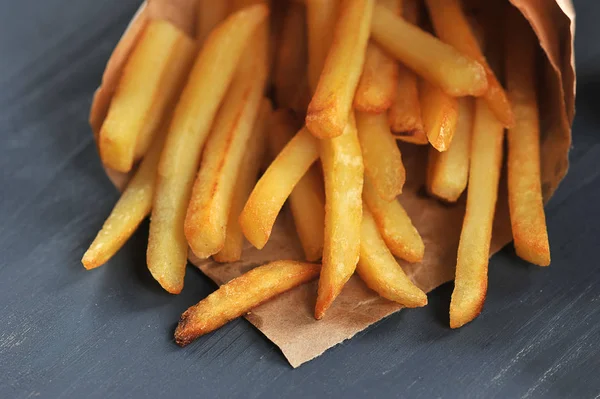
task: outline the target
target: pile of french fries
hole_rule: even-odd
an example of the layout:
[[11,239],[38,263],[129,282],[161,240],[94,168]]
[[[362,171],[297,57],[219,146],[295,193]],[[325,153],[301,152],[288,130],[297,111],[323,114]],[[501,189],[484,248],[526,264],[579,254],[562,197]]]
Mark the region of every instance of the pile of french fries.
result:
[[407,178],[397,140],[429,147],[426,188],[429,194],[447,203],[456,203],[466,190],[466,209],[457,256],[455,285],[450,307],[450,326],[455,329],[474,319],[481,311],[486,294],[489,250],[507,131],[507,180],[512,231],[517,255],[528,261],[545,267],[550,261],[540,178],[540,139],[536,84],[537,41],[526,21],[507,4],[502,10],[502,23],[489,26],[457,0],[387,0],[221,1],[199,0],[196,37],[190,37],[168,22],[150,19],[127,61],[97,141],[104,166],[133,176],[81,263],[89,270],[107,262],[150,214],[147,266],[151,274],[165,290],[176,295],[182,290],[189,249],[200,259],[212,257],[218,262],[240,261],[245,238],[259,250],[268,242],[275,221],[287,200],[307,262],[279,261],[260,266],[222,286],[183,314],[174,336],[181,346],[245,313],[261,303],[296,286],[319,277],[314,318],[321,320],[355,271],[371,290],[408,308],[427,305],[427,296],[404,272],[396,259],[420,263],[427,248],[398,199]]

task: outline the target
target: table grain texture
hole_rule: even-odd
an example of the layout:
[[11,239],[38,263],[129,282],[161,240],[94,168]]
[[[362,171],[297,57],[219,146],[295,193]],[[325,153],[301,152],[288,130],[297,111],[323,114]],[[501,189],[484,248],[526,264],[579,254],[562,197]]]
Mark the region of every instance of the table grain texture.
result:
[[403,311],[384,320],[294,371],[275,347],[245,320],[237,320],[182,350],[173,343],[172,334],[180,313],[216,288],[212,282],[195,269],[188,269],[183,294],[173,297],[161,291],[145,268],[146,224],[107,266],[88,273],[81,267],[80,258],[119,196],[101,169],[87,120],[92,94],[99,83],[105,63],[130,18],[140,0],[0,0],[0,398],[274,397],[541,398],[599,398],[600,394],[600,128],[600,1],[575,0],[578,22],[576,45],[579,85],[569,174],[546,209],[552,253],[552,267],[542,270],[518,259],[509,245],[490,262],[489,293],[484,310],[477,321],[457,331],[448,329],[449,283],[429,294],[429,307]]

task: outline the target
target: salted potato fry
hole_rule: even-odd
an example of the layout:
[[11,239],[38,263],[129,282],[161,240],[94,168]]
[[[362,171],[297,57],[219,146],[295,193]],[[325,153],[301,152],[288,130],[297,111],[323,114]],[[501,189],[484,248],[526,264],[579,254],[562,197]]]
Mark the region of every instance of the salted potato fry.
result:
[[455,132],[458,121],[458,111],[459,113],[458,99],[447,94],[441,89],[422,79],[419,81],[419,94],[424,128],[429,141],[434,148],[439,151],[445,151],[449,148]]
[[458,248],[455,283],[450,306],[450,328],[458,328],[471,321],[481,312],[487,291],[487,276],[490,244],[502,161],[504,130],[502,123],[498,120],[483,99],[477,99],[476,103],[471,148],[471,153],[466,210]]
[[238,12],[230,16],[209,35],[193,67],[188,81],[175,110],[174,115],[160,160],[152,212],[147,255],[148,268],[156,280],[170,293],[178,293],[182,290],[188,251],[188,246],[184,233],[184,220],[196,173],[199,167],[202,150],[218,108],[232,79],[240,57],[252,34],[261,23],[265,21],[268,14],[268,7],[259,5]]
[[449,202],[456,202],[466,188],[468,179],[470,153],[471,135],[473,124],[474,104],[472,98],[465,97],[458,99],[459,106],[457,127],[450,146],[446,152],[439,152],[433,147],[429,149],[428,167],[427,174],[427,189],[430,194],[434,196]]
[[302,98],[304,93],[309,91],[306,80],[308,56],[305,7],[302,5],[293,3],[288,5],[278,43],[278,47],[274,70],[274,84],[276,97],[278,106],[282,108],[287,108],[296,109],[304,111],[309,102],[301,105],[301,103],[308,95]]
[[199,44],[203,43],[214,28],[226,18],[229,13],[231,7],[230,0],[221,0],[217,1],[211,0],[198,0],[198,17],[196,21],[196,37]]
[[328,138],[340,136],[348,123],[349,114],[351,110],[355,92],[361,75],[365,58],[365,53],[370,31],[370,26],[374,0],[347,0],[342,5],[339,19],[335,29],[333,41],[315,92],[308,107],[306,119],[306,127],[318,138]]
[[504,89],[498,81],[481,50],[475,33],[471,27],[463,10],[462,11],[461,0],[425,0],[436,35],[443,41],[451,45],[464,54],[479,62],[484,67],[488,83],[488,89],[483,95],[489,106],[496,116],[507,128],[514,124],[514,117],[509,100]]
[[462,54],[451,46],[443,42],[426,32],[399,17],[381,5],[376,5],[374,9],[371,30],[372,37],[393,56],[424,78],[443,89],[446,93],[453,96],[482,95],[487,91],[487,81],[484,67],[476,61]]
[[392,201],[402,192],[402,188],[405,182],[406,174],[400,151],[393,136],[390,131],[386,114],[376,114],[356,112],[356,121],[359,139],[361,147],[364,164],[365,172],[370,178],[374,186],[380,197],[387,201]]
[[[398,84],[397,93],[388,112],[389,122],[392,131],[397,139],[410,143],[424,145],[429,143],[423,127],[419,97],[417,76],[414,72],[400,63],[397,68],[398,72]],[[402,3],[402,16],[405,21],[418,26],[420,16],[418,0],[404,0]]]
[[[289,203],[297,232],[307,260],[315,261],[321,258],[323,253],[324,233],[325,202],[323,185],[318,164],[314,164],[298,182],[290,194]],[[293,138],[296,126],[295,121],[288,111],[279,111],[274,114],[269,139],[271,151],[275,157],[280,153],[287,143]]]
[[[397,62],[374,42],[370,40],[367,46],[363,70],[355,93],[354,102],[354,107],[357,111],[378,113],[383,112],[390,107],[396,95],[398,73],[397,68]],[[388,8],[397,14],[400,14],[400,5],[401,0],[379,0],[379,3]]]
[[378,226],[381,235],[387,246],[394,255],[407,261],[413,263],[419,262],[423,260],[424,252],[424,244],[421,237],[401,204],[396,200],[390,201],[386,201],[381,198],[376,191],[368,176],[366,176],[363,191],[363,197]]
[[266,132],[271,118],[272,110],[271,102],[267,98],[263,98],[260,109],[253,127],[253,131],[245,150],[236,179],[226,230],[226,236],[223,248],[213,256],[214,260],[221,263],[234,262],[241,259],[244,241],[244,236],[239,223],[239,216],[257,180],[261,164],[265,154],[266,146]]
[[319,157],[318,142],[306,128],[302,128],[278,155],[258,181],[240,215],[239,221],[243,232],[249,242],[257,248],[262,249],[268,240],[277,216],[285,202],[298,182],[306,173],[309,168]]
[[100,131],[99,146],[102,161],[108,167],[121,172],[127,172],[131,170],[135,161],[139,160],[146,152],[155,135],[168,108],[179,94],[186,79],[196,50],[194,41],[170,23],[165,21],[154,20],[149,22],[128,60],[113,97],[105,120]]
[[509,98],[515,110],[516,120],[514,127],[508,130],[508,186],[509,204],[514,244],[517,255],[529,262],[542,266],[550,265],[550,254],[541,187],[540,158],[540,133],[538,103],[535,85],[537,81],[535,59],[537,51],[536,40],[531,29],[522,17],[514,13],[509,18],[506,43],[507,56],[506,61],[506,79]]
[[82,258],[82,263],[86,269],[93,269],[106,263],[120,249],[136,230],[141,222],[150,214],[155,186],[157,169],[166,134],[159,134],[133,176],[96,237]]
[[351,113],[349,121],[342,135],[331,139],[321,141],[321,157],[325,186],[326,197],[323,266],[320,277],[315,312],[315,319],[321,319],[329,307],[341,291],[343,287],[354,272],[359,257],[360,247],[360,228],[362,217],[362,201],[361,197],[364,175],[364,166],[353,113]]
[[335,27],[337,21],[339,0],[306,0],[308,44],[308,75],[311,92],[316,90],[333,38]]
[[367,286],[385,298],[399,303],[408,308],[421,307],[427,305],[427,295],[415,285],[406,275],[386,245],[379,232],[375,221],[369,210],[364,208],[361,229],[360,258],[356,270],[358,274]]
[[267,72],[268,30],[258,29],[252,40],[250,40],[217,116],[211,133],[207,140],[206,147],[188,206],[184,228],[186,238],[191,249],[198,258],[204,259],[219,252],[224,246],[226,235],[226,227],[233,197],[237,174],[255,123],[265,87]]
[[175,340],[178,345],[183,346],[187,345],[197,338],[221,327],[230,321],[247,313],[255,307],[293,288],[313,280],[319,275],[320,265],[316,264],[283,260],[273,262],[253,269],[223,285],[207,297],[184,312],[181,317],[175,332]]

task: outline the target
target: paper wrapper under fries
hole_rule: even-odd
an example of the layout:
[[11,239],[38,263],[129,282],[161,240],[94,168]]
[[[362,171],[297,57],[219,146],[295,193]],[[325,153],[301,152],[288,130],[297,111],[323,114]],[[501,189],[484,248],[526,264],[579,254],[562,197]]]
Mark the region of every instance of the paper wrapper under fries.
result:
[[[314,315],[317,281],[302,285],[252,310],[245,317],[280,348],[293,367],[315,358],[329,348],[353,336],[370,325],[401,309],[400,305],[382,298],[368,288],[357,276],[353,276],[322,320],[315,320]],[[510,0],[531,25],[539,41],[543,66],[540,70],[541,161],[542,189],[545,202],[549,199],[567,172],[571,134],[570,130],[574,114],[575,78],[573,47],[574,25],[574,11],[570,0]],[[400,200],[423,239],[426,248],[424,260],[419,263],[400,263],[405,272],[423,291],[428,292],[454,278],[454,268],[464,212],[464,199],[449,207],[424,194],[427,149],[423,147],[402,144],[401,148],[406,171],[406,181]],[[111,56],[103,76],[102,84],[95,95],[90,117],[90,123],[97,138],[124,66],[147,21],[151,19],[166,19],[193,37],[195,26],[194,0],[148,0],[139,10]],[[217,284],[221,285],[257,266],[267,262],[282,259],[302,260],[304,256],[289,214],[285,210],[278,219],[267,245],[259,251],[247,243],[241,261],[223,265],[210,260],[200,260],[191,255],[189,260]],[[505,184],[501,181],[490,252],[495,253],[512,240]],[[115,185],[121,190],[127,182],[130,176],[107,169],[107,173]]]

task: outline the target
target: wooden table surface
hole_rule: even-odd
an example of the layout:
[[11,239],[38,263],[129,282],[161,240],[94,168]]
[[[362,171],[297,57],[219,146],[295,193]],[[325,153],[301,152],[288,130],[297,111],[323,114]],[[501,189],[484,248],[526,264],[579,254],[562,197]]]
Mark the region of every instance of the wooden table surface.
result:
[[398,313],[298,369],[292,370],[276,347],[244,320],[236,321],[182,350],[173,343],[172,332],[180,313],[216,287],[197,270],[188,270],[183,294],[174,297],[162,292],[144,267],[146,228],[142,228],[107,267],[85,273],[79,259],[118,197],[100,166],[87,121],[91,98],[107,59],[140,0],[3,0],[0,7],[0,398],[235,397],[368,397],[597,398],[600,394],[600,213],[600,42],[600,1],[576,0],[578,16],[577,56],[579,83],[570,172],[547,208],[553,265],[543,270],[520,261],[510,246],[491,260],[489,295],[480,319],[457,332],[448,329],[449,284],[429,294],[429,307]]

